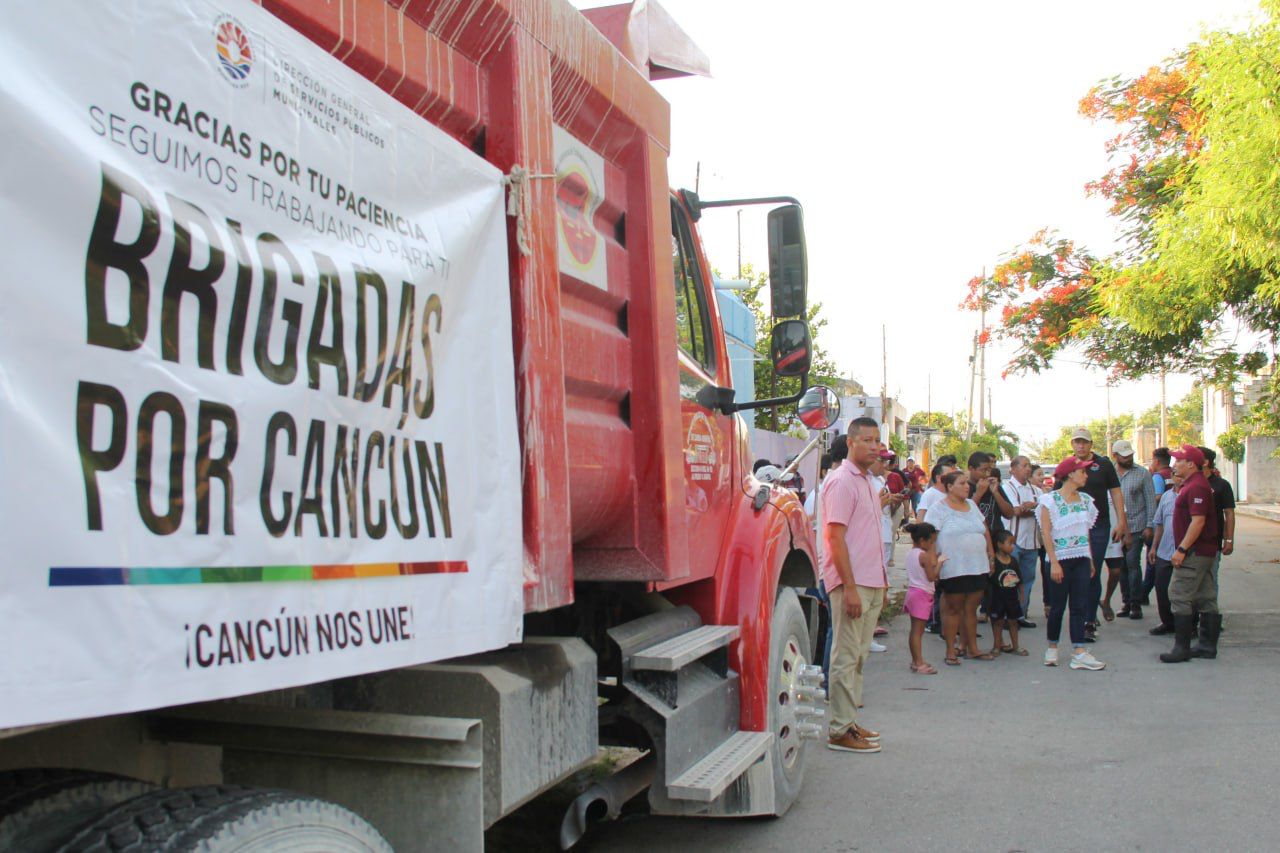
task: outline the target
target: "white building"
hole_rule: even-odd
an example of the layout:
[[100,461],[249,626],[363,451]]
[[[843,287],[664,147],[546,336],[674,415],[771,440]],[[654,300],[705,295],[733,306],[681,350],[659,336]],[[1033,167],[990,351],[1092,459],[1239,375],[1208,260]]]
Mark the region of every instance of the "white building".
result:
[[1205,445],[1214,448],[1218,453],[1218,466],[1222,474],[1232,485],[1238,500],[1256,503],[1280,503],[1280,461],[1273,455],[1280,446],[1280,436],[1257,436],[1246,439],[1244,462],[1238,464],[1226,460],[1218,444],[1220,436],[1234,424],[1241,421],[1249,407],[1257,402],[1266,384],[1270,379],[1270,367],[1258,375],[1242,380],[1236,387],[1225,391],[1209,387],[1205,387],[1203,410],[1204,414],[1203,437]]
[[905,442],[907,438],[907,425],[911,413],[900,404],[895,398],[854,394],[841,397],[841,417],[839,423],[841,431],[847,428],[848,423],[854,419],[866,416],[876,420],[881,426],[881,439],[886,445],[890,443],[889,436],[896,435]]

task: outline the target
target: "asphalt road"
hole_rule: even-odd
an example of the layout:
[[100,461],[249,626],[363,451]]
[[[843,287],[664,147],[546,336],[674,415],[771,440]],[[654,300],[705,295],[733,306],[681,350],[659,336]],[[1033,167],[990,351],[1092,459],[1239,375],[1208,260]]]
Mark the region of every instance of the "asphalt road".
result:
[[771,850],[941,850],[1006,851],[1073,850],[1280,850],[1280,819],[1275,815],[1280,774],[1280,523],[1241,517],[1237,530],[1238,552],[1224,560],[1221,597],[1226,624],[1218,660],[1166,665],[1156,659],[1171,643],[1146,635],[1155,619],[1106,623],[1093,652],[1109,665],[1100,673],[1042,666],[1045,639],[1040,610],[1032,608],[1041,627],[1020,637],[1030,657],[1003,656],[992,662],[967,661],[957,668],[942,667],[942,642],[926,635],[925,655],[941,672],[934,677],[909,673],[905,616],[892,623],[888,653],[873,655],[866,677],[864,724],[883,733],[883,751],[876,755],[849,755],[810,745],[805,792],[785,818],[772,820],[697,820],[634,816],[594,828],[579,848],[592,851]]

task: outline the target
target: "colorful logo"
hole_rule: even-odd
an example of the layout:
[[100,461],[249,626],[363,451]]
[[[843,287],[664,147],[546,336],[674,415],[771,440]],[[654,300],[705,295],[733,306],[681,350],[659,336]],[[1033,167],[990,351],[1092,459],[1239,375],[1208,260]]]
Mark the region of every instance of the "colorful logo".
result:
[[246,31],[235,18],[225,14],[215,21],[214,30],[216,53],[220,70],[233,85],[242,86],[247,85],[247,79],[251,72],[255,59],[254,51]]

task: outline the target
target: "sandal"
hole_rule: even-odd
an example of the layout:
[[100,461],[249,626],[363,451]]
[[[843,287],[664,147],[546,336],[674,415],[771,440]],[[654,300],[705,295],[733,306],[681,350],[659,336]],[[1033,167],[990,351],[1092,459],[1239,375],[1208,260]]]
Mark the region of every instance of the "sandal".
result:
[[1115,614],[1113,609],[1109,603],[1103,600],[1100,605],[1105,621],[1112,622],[1115,618]]
[[1000,647],[1000,653],[1015,653],[1015,647],[1012,645],[1004,645]]
[[932,665],[925,663],[918,666],[914,664],[911,665],[911,671],[917,674],[926,675],[932,675],[937,673],[937,670]]
[[944,660],[945,664],[949,666],[961,666],[961,661],[956,657],[946,657]]
[[977,655],[971,657],[976,660],[990,661],[995,660],[995,656],[988,652],[983,652]]
[[1008,650],[1008,653],[1018,656],[1028,656],[1029,652],[1024,648],[1019,647]]

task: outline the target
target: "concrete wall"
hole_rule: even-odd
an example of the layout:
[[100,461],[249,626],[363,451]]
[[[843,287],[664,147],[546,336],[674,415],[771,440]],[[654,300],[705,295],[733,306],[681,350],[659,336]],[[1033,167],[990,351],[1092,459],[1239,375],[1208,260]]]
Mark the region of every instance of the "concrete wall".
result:
[[1242,390],[1206,388],[1204,392],[1204,419],[1203,440],[1206,445],[1219,450],[1218,466],[1224,478],[1231,482],[1239,500],[1257,504],[1280,503],[1280,460],[1272,455],[1280,444],[1280,437],[1261,436],[1247,439],[1245,460],[1239,464],[1228,461],[1221,454],[1218,444],[1220,435],[1241,419],[1247,407],[1256,402],[1267,380],[1267,374],[1244,381]]
[[1280,460],[1272,455],[1280,445],[1280,437],[1255,437],[1247,439],[1245,461],[1239,466],[1242,470],[1238,490],[1242,499],[1255,504],[1280,503]]
[[[756,428],[752,435],[752,444],[753,460],[763,458],[768,459],[780,468],[784,466],[787,458],[799,453],[807,443],[807,440]],[[804,480],[806,492],[818,481],[820,454],[816,448],[802,462],[798,470]]]

